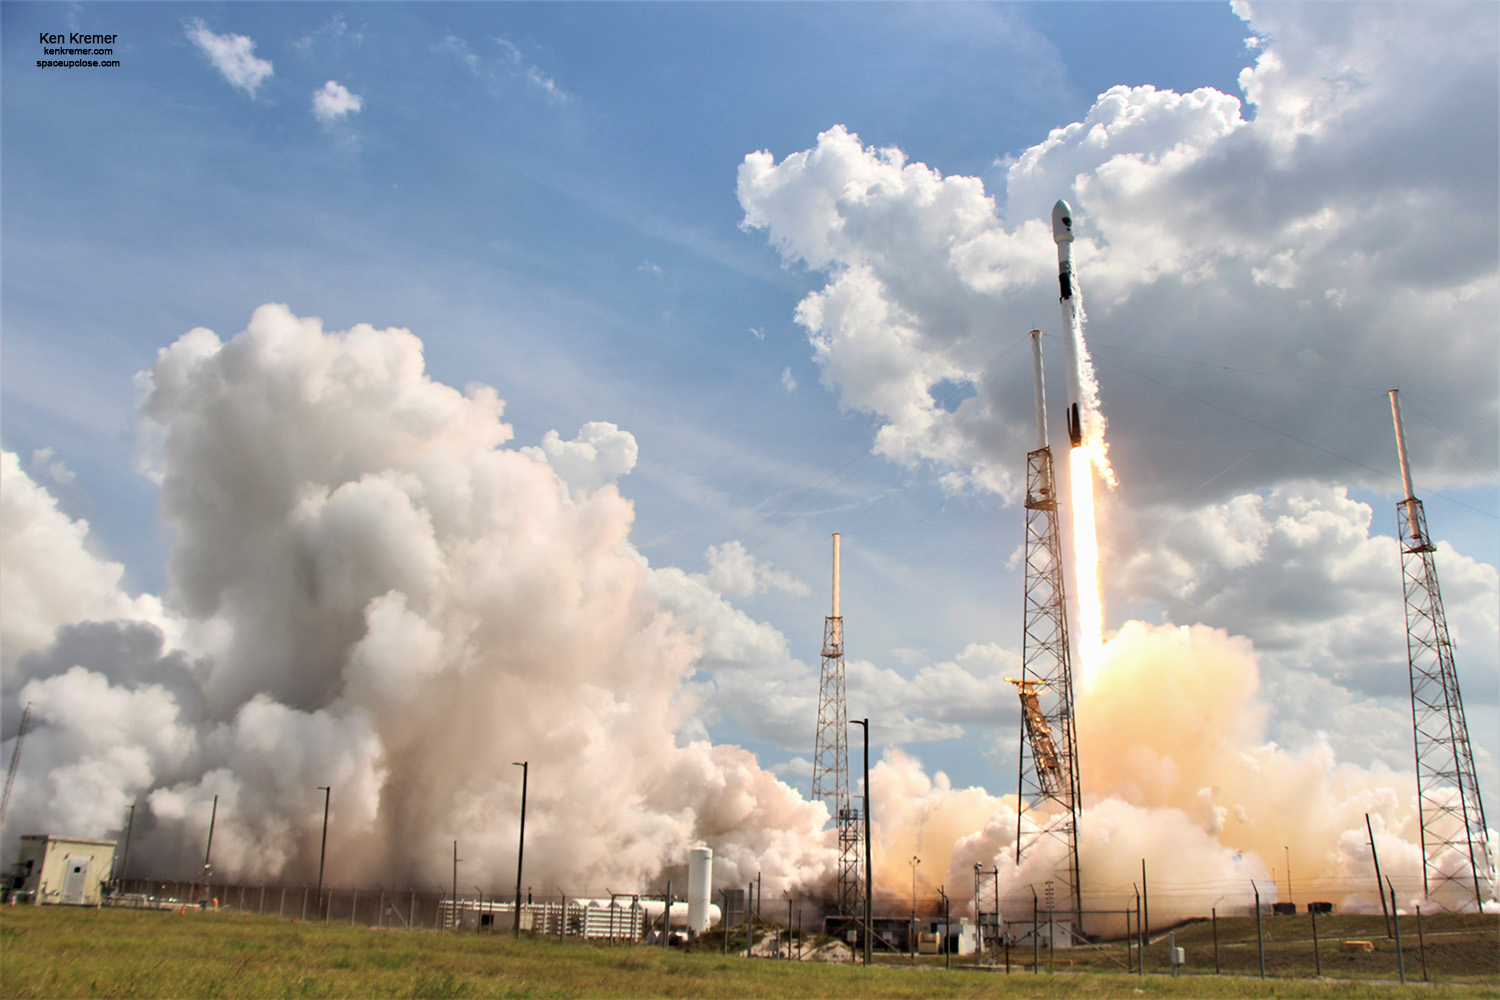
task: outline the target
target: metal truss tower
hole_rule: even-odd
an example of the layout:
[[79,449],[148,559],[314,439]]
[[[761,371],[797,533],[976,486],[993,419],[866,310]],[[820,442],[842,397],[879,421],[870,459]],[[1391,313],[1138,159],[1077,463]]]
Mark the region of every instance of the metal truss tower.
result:
[[1077,822],[1080,797],[1073,696],[1056,489],[1052,457],[1046,434],[1040,331],[1032,331],[1039,447],[1028,454],[1026,514],[1026,569],[1022,677],[1011,680],[1018,688],[1022,709],[1019,763],[1019,806],[1016,860],[1019,866],[1030,854],[1055,854],[1060,845],[1062,858],[1055,875],[1063,884],[1065,905],[1081,922],[1081,886],[1077,845]]
[[840,536],[835,532],[833,540],[832,613],[825,619],[812,790],[812,799],[824,801],[836,825],[839,851],[837,903],[839,916],[854,917],[862,912],[860,814],[851,797],[848,758],[848,725],[845,691],[844,633],[840,607]]
[[1496,881],[1487,843],[1487,830],[1434,559],[1435,547],[1427,530],[1423,505],[1413,494],[1398,392],[1389,391],[1405,497],[1397,506],[1404,592],[1418,800],[1424,862],[1424,894],[1430,898],[1464,899],[1472,892],[1477,908],[1482,908],[1487,885],[1492,892]]

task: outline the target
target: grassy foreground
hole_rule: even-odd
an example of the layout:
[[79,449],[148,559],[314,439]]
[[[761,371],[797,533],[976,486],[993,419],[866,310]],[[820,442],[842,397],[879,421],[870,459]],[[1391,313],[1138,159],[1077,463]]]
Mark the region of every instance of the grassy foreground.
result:
[[1500,997],[1500,988],[1481,986],[1413,986],[1225,978],[1132,977],[1104,973],[1032,975],[921,968],[862,968],[758,960],[630,946],[609,947],[572,941],[386,931],[305,924],[225,913],[22,907],[0,908],[0,997],[260,997],[569,998],[661,997],[712,998],[1171,997],[1281,998]]

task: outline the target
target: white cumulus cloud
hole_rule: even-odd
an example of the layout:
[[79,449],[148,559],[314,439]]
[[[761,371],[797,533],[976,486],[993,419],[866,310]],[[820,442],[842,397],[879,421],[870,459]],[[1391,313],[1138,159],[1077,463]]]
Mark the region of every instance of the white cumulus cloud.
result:
[[351,114],[360,111],[362,107],[362,99],[337,82],[330,79],[314,93],[312,101],[313,114],[321,123],[328,124],[345,119]]
[[235,34],[218,34],[209,30],[202,18],[194,18],[187,26],[186,35],[208,58],[230,84],[253,98],[264,80],[274,73],[272,62],[254,55],[254,42],[246,36]]

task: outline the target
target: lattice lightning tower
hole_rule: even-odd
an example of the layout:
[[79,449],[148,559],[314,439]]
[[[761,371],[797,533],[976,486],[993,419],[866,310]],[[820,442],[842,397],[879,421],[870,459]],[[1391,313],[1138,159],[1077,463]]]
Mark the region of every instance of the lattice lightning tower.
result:
[[860,814],[851,799],[848,758],[848,726],[845,691],[844,638],[843,622],[840,612],[840,536],[835,532],[833,539],[832,612],[825,619],[812,790],[812,799],[825,801],[837,827],[839,850],[838,885],[838,914],[851,918],[862,912]]
[[1070,660],[1056,489],[1051,451],[1047,441],[1039,330],[1032,333],[1039,448],[1028,454],[1026,514],[1026,569],[1022,677],[1009,679],[1017,686],[1022,708],[1019,766],[1019,807],[1016,858],[1018,866],[1031,854],[1053,854],[1060,845],[1063,858],[1055,875],[1062,883],[1064,904],[1082,921],[1081,888],[1077,846],[1077,815],[1080,796]]
[[1482,909],[1486,885],[1493,892],[1496,876],[1489,857],[1486,825],[1434,559],[1435,547],[1428,534],[1422,502],[1413,496],[1398,391],[1389,391],[1405,497],[1397,506],[1405,601],[1418,801],[1424,863],[1424,895],[1466,898],[1471,890],[1477,907]]

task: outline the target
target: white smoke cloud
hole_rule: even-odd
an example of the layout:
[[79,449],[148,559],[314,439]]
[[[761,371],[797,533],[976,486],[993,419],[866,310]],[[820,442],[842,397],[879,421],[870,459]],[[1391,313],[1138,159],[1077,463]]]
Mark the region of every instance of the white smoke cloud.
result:
[[187,25],[186,35],[210,60],[215,67],[230,84],[253,98],[259,87],[274,71],[272,63],[254,55],[254,42],[246,36],[235,34],[217,34],[209,30],[201,18],[195,18]]
[[336,883],[440,879],[458,839],[471,881],[510,881],[521,793],[512,760],[530,760],[527,871],[540,884],[577,889],[644,885],[703,839],[717,849],[724,881],[763,869],[777,888],[818,884],[828,872],[824,807],[807,802],[737,749],[679,740],[693,697],[685,683],[708,648],[654,599],[651,570],[629,543],[632,508],[606,480],[631,469],[635,439],[611,424],[588,424],[571,443],[551,433],[539,449],[511,449],[501,401],[484,385],[459,393],[425,375],[420,341],[405,330],[361,326],[336,334],[275,304],[257,309],[245,331],[227,341],[198,328],[162,351],[143,381],[142,418],[154,426],[163,518],[176,537],[169,564],[170,600],[181,616],[170,639],[118,594],[119,567],[86,557],[87,525],[68,520],[7,454],[5,460],[5,637],[22,701],[34,701],[34,727],[11,809],[17,825],[94,837],[118,830],[130,802],[144,802],[132,857],[166,875],[194,856],[218,795],[214,866],[224,878],[303,878],[317,857],[322,785],[332,786],[329,841],[338,845]]

